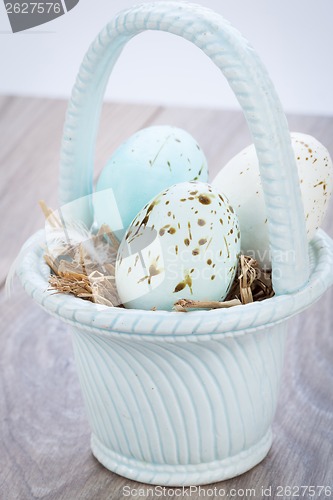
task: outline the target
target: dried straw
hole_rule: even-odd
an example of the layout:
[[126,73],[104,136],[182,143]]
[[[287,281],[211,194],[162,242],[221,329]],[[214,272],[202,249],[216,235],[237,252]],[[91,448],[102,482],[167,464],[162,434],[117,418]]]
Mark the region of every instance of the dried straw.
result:
[[174,306],[174,310],[181,312],[185,312],[189,309],[195,309],[202,308],[209,309],[228,308],[236,306],[242,304],[240,300],[236,298],[236,299],[221,302],[217,301],[198,301],[186,299],[181,299],[176,302]]
[[243,305],[252,302],[265,300],[274,296],[274,292],[272,284],[272,275],[271,271],[265,271],[261,269],[256,260],[250,257],[241,254],[239,261],[238,269],[236,277],[226,300],[236,297],[240,299]]
[[262,301],[275,295],[272,286],[271,271],[265,271],[261,270],[256,260],[248,256],[240,255],[237,272],[232,286],[228,295],[224,301],[197,301],[182,299],[178,300],[174,305],[174,310],[181,312],[185,312],[190,309],[208,309],[227,308],[245,304],[257,301]]
[[[89,240],[71,245],[66,241],[60,241],[58,248],[52,250],[52,255],[47,251],[43,257],[52,272],[49,278],[50,288],[59,293],[71,294],[86,300],[111,307],[118,306],[120,302],[117,293],[115,283],[115,263],[119,242],[108,226],[103,225],[96,235],[91,234]],[[40,206],[51,227],[55,229],[63,229],[63,225],[56,213],[47,207],[44,201],[40,201]]]

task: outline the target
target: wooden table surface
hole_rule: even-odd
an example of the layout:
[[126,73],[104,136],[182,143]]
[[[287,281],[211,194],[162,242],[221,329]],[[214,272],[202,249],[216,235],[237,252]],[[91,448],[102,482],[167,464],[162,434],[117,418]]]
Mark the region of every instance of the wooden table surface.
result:
[[[5,300],[4,283],[9,267],[26,238],[44,225],[37,203],[41,197],[52,207],[57,207],[57,182],[60,143],[66,105],[64,101],[32,98],[0,97],[0,167],[1,176],[0,195],[1,217],[0,303],[1,313],[0,364],[0,498],[5,500],[52,499],[62,500],[128,498],[129,488],[141,488],[139,492],[131,491],[132,498],[140,494],[153,499],[155,494],[146,487],[113,474],[100,465],[90,452],[89,430],[74,364],[70,337],[66,325],[46,314],[26,296],[18,283],[10,300]],[[332,304],[333,290],[329,290],[322,299],[290,324],[283,380],[273,428],[275,436],[272,448],[264,461],[246,474],[212,486],[225,489],[225,494],[235,498],[289,498],[288,490],[279,494],[278,486],[333,486],[333,323]],[[174,124],[186,129],[195,136],[207,155],[213,176],[227,160],[251,141],[241,113],[226,111],[178,109],[119,104],[105,104],[97,146],[96,162],[98,171],[118,144],[137,129],[153,124]],[[333,155],[333,117],[289,116],[290,129],[312,134],[325,144]],[[333,237],[333,208],[331,204],[324,228]],[[273,491],[265,496],[260,491],[270,486]],[[169,497],[178,493],[169,489],[164,495]],[[199,492],[191,491],[191,498],[199,498]],[[209,498],[223,498],[218,491]],[[319,497],[318,490],[313,498],[325,498],[324,491]],[[302,498],[311,498],[309,489]],[[203,487],[206,492],[211,495],[210,487]],[[254,488],[256,493],[244,490]],[[187,494],[178,491],[182,498]]]

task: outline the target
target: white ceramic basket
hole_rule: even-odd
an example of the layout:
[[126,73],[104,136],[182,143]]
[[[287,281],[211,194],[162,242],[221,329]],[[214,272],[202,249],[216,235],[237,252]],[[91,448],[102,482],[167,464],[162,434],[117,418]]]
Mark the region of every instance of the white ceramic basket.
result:
[[26,290],[44,309],[71,325],[78,371],[92,432],[91,447],[96,458],[109,469],[131,479],[159,485],[198,485],[230,478],[250,469],[266,456],[272,442],[271,425],[275,410],[283,360],[287,320],[316,301],[333,282],[333,241],[320,230],[309,246],[306,241],[305,224],[296,166],[286,120],[276,93],[262,64],[246,40],[220,16],[200,6],[170,1],[142,5],[121,13],[107,25],[92,44],[81,66],[68,108],[63,138],[60,183],[60,202],[67,203],[82,197],[80,217],[89,225],[93,217],[89,201],[93,189],[92,176],[95,139],[104,90],[113,66],[127,41],[144,30],[163,30],[183,37],[199,46],[224,73],[242,106],[257,150],[268,215],[273,267],[275,298],[230,309],[184,313],[107,308],[70,296],[54,294],[48,290],[49,269],[43,261],[44,231],[37,233],[25,245],[17,272]]

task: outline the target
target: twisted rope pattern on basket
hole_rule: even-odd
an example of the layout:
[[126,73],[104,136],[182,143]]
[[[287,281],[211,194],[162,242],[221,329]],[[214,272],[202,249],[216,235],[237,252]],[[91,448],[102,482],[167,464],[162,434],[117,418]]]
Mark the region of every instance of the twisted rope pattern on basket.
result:
[[[60,203],[66,203],[91,194],[94,150],[100,111],[105,88],[113,67],[126,43],[135,35],[146,30],[163,30],[180,36],[192,42],[205,52],[225,75],[242,108],[255,144],[259,160],[269,222],[269,231],[273,262],[274,289],[277,294],[290,293],[299,289],[308,281],[309,273],[308,250],[305,229],[304,213],[301,198],[297,170],[286,120],[280,102],[266,71],[258,57],[246,40],[225,20],[211,11],[200,6],[175,2],[159,2],[155,4],[144,4],[121,13],[102,30],[91,46],[82,63],[72,94],[67,113],[62,144],[60,186]],[[89,223],[93,221],[89,195],[82,205],[82,219]]]

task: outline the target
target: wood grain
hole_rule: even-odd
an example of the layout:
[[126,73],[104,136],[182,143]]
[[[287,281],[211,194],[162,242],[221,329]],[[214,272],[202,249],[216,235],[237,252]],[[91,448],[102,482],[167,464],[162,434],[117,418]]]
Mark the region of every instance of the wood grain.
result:
[[[0,498],[7,500],[22,499],[97,500],[126,498],[122,487],[141,488],[146,497],[153,498],[148,486],[129,481],[108,471],[93,458],[89,445],[89,430],[74,364],[70,335],[65,325],[40,310],[17,285],[12,299],[6,302],[2,286],[0,292],[1,331],[0,340]],[[332,289],[320,301],[290,324],[284,374],[274,426],[275,440],[267,458],[251,471],[237,478],[215,485],[230,494],[235,489],[255,489],[256,495],[239,491],[236,498],[263,498],[261,488],[273,487],[269,498],[289,498],[287,495],[277,497],[277,486],[333,485],[333,338]],[[0,161],[1,175],[0,196],[2,245],[0,267],[0,281],[2,285],[10,263],[27,237],[42,225],[42,217],[37,206],[38,199],[43,198],[52,206],[56,207],[59,151],[66,102],[41,99],[2,97],[0,101]],[[195,136],[205,150],[214,175],[229,158],[251,141],[241,113],[208,110],[174,109],[114,104],[105,104],[97,146],[96,163],[100,169],[115,146],[137,129],[153,123],[174,124],[185,128]],[[313,134],[333,152],[333,118],[290,116],[290,129]],[[324,227],[333,237],[333,211],[331,206]],[[192,493],[191,498],[198,498],[198,493]]]
[[[0,163],[1,174],[0,197],[0,212],[5,215],[2,219],[2,238],[6,243],[2,250],[0,260],[0,284],[4,281],[9,266],[22,244],[29,236],[43,225],[43,217],[38,205],[38,200],[42,198],[52,207],[57,207],[58,189],[58,168],[62,131],[67,103],[63,101],[40,99],[8,98],[0,97],[0,126],[1,134]],[[136,130],[145,127],[159,110],[155,107],[122,105],[115,104],[111,106],[104,105],[96,149],[96,172],[97,174],[115,147]]]

